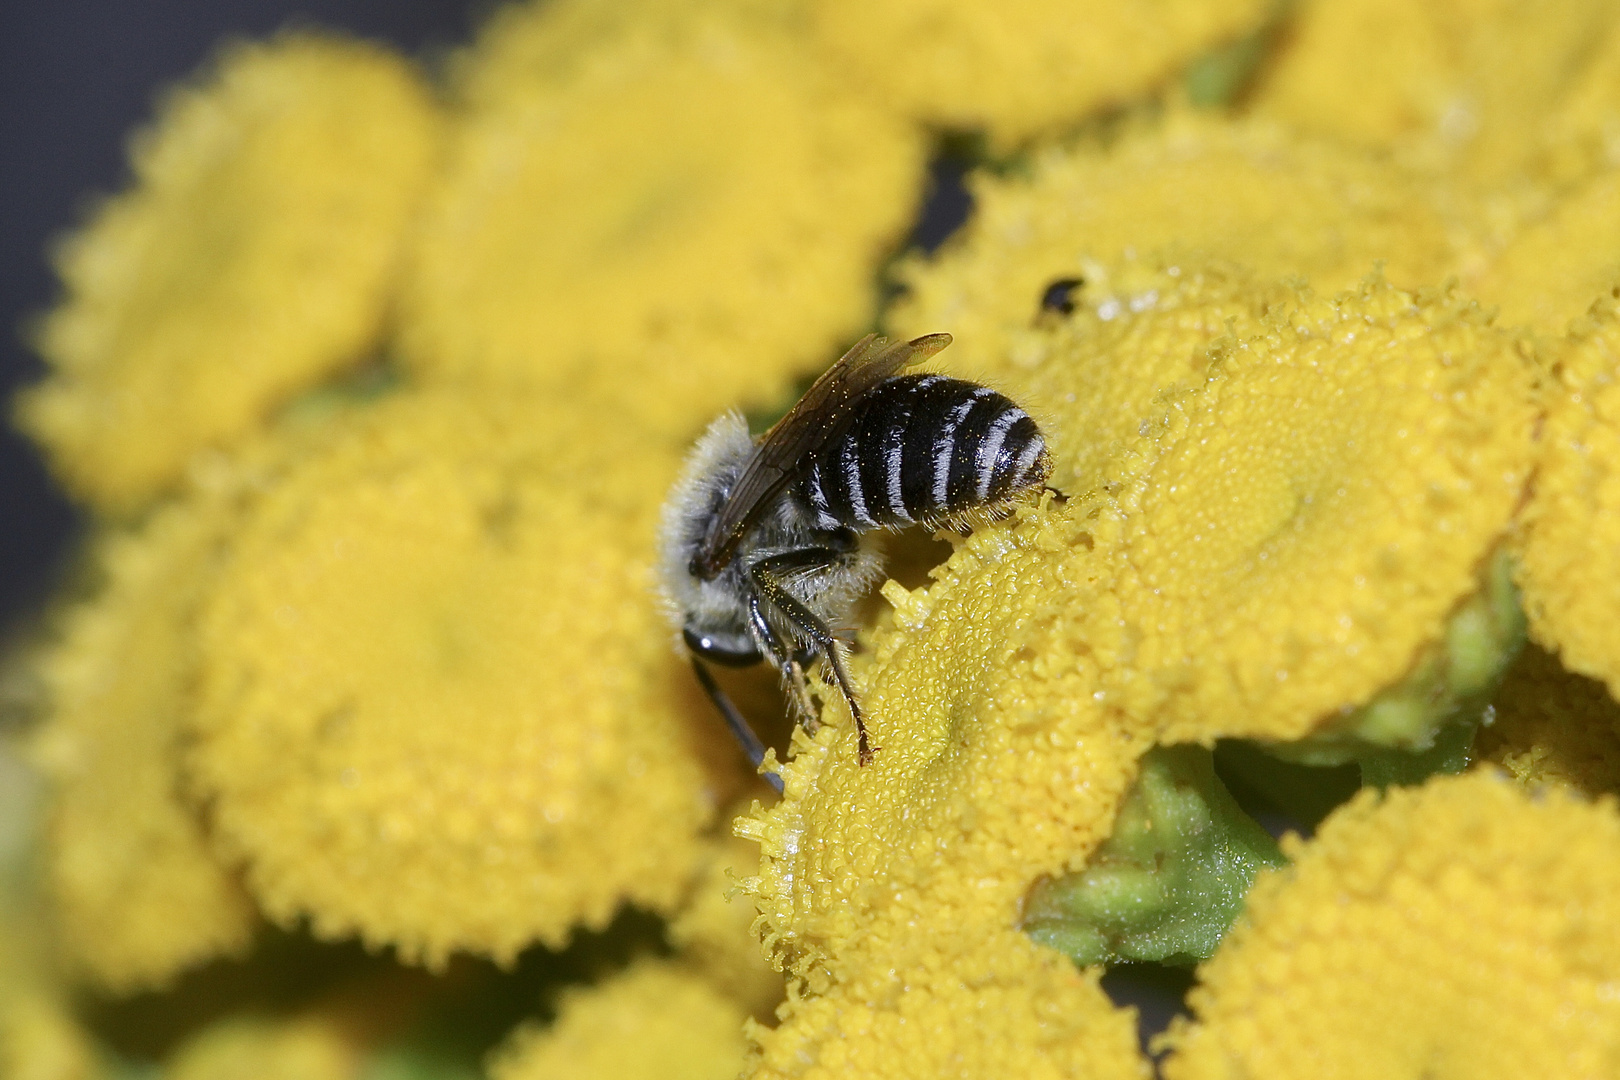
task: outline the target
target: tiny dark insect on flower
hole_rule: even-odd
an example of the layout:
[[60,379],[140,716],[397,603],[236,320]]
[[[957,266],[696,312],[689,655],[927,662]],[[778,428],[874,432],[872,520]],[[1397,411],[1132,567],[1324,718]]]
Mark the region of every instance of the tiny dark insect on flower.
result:
[[664,509],[661,574],[667,605],[701,682],[757,767],[765,752],[758,738],[718,687],[703,661],[739,668],[767,660],[784,675],[801,722],[812,731],[816,720],[805,669],[817,657],[849,705],[863,766],[873,755],[840,633],[847,629],[854,603],[882,574],[872,533],[915,526],[960,528],[999,517],[1042,489],[1052,467],[1044,440],[1031,416],[1003,395],[979,384],[935,374],[902,374],[903,369],[946,348],[951,335],[933,334],[898,343],[870,334],[839,359],[768,433],[755,440],[739,413],[721,415],[700,438]]

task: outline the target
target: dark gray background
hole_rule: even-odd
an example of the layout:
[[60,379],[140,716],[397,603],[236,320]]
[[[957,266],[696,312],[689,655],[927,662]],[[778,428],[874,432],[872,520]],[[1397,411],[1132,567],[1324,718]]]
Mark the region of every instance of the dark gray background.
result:
[[[149,116],[156,91],[199,67],[220,40],[232,36],[262,37],[288,24],[333,27],[393,42],[412,53],[432,55],[466,39],[486,0],[113,0],[0,0],[0,394],[8,401],[15,387],[38,378],[42,367],[22,342],[22,323],[51,303],[58,289],[44,253],[50,238],[80,221],[95,196],[117,191],[127,183],[125,135]],[[52,488],[35,453],[7,424],[0,436],[0,626],[11,623],[46,594],[75,528],[75,513]]]

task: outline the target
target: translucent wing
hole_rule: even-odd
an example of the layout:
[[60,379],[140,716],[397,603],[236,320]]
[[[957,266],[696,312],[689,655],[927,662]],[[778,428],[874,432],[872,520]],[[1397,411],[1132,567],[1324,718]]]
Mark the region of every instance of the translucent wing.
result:
[[692,569],[707,581],[727,565],[736,547],[758,516],[813,458],[819,450],[840,436],[852,420],[855,405],[872,389],[908,365],[934,355],[951,343],[951,335],[939,332],[900,343],[869,334],[844,354],[762,438],[713,521]]

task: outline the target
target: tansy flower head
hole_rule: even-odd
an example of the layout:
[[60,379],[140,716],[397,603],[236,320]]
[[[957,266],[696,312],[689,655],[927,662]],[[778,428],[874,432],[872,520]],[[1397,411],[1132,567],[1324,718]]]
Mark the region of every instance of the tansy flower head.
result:
[[1520,577],[1532,638],[1558,655],[1568,669],[1606,682],[1612,694],[1620,692],[1620,643],[1613,616],[1620,599],[1620,548],[1615,533],[1620,500],[1620,298],[1618,289],[1572,327],[1566,340],[1548,347],[1550,371],[1544,393],[1546,415],[1542,425],[1539,469],[1519,541]]
[[1603,0],[1565,0],[1528,6],[1505,0],[1458,0],[1446,3],[1411,4],[1396,0],[1311,0],[1294,6],[1280,50],[1262,78],[1254,100],[1255,109],[1304,131],[1330,135],[1372,147],[1393,148],[1434,168],[1445,167],[1486,180],[1501,180],[1534,158],[1549,113],[1555,110],[1578,72],[1594,55],[1593,45],[1615,24],[1614,7]]
[[1422,788],[1365,792],[1328,819],[1311,842],[1284,841],[1294,865],[1262,876],[1248,897],[1245,913],[1207,964],[1190,998],[1195,1020],[1172,1027],[1165,1073],[1172,1080],[1240,1076],[1339,1078],[1599,1077],[1613,1075],[1620,1058],[1620,1004],[1611,990],[1620,973],[1620,819],[1611,800],[1590,805],[1556,789],[1535,800],[1491,771],[1433,779]]
[[1533,788],[1548,784],[1563,785],[1591,795],[1620,793],[1620,707],[1600,682],[1565,671],[1554,656],[1531,645],[1509,671],[1494,701],[1492,722],[1481,730],[1475,749],[1480,759],[1498,764],[1523,785]]
[[[758,871],[759,850],[756,844],[728,835],[709,843],[702,869],[697,875],[685,906],[670,920],[668,936],[683,960],[756,1017],[767,1019],[784,994],[783,976],[769,965],[751,928],[758,914],[750,898],[744,894],[740,881]],[[734,815],[722,815],[722,821],[729,821]]]
[[1037,133],[1072,126],[1092,114],[1147,92],[1201,52],[1225,44],[1259,26],[1269,6],[1257,0],[1171,0],[1167,3],[1064,3],[1053,0],[1015,0],[994,4],[957,3],[952,0],[824,0],[809,7],[810,22],[818,41],[850,79],[893,108],[930,126],[984,131],[998,148],[1007,149]]
[[20,422],[43,444],[64,484],[102,510],[134,511],[180,475],[194,451],[239,439],[289,396],[342,366],[358,362],[377,341],[406,228],[437,155],[441,128],[427,90],[407,63],[374,46],[300,35],[226,51],[211,81],[171,96],[156,127],[134,145],[135,189],[106,203],[90,225],[63,245],[57,262],[66,287],[66,300],[39,327],[38,343],[52,376],[21,399]]
[[1232,260],[1252,268],[1263,279],[1303,274],[1324,294],[1355,285],[1382,260],[1386,277],[1405,288],[1440,282],[1465,252],[1436,192],[1391,164],[1328,143],[1301,139],[1272,125],[1220,121],[1177,112],[1160,123],[1135,125],[1115,142],[1044,150],[1028,175],[975,180],[976,216],[937,258],[903,263],[902,279],[910,291],[886,318],[903,335],[947,327],[958,337],[948,361],[964,370],[997,373],[1032,364],[1041,335],[1034,324],[1076,308],[1101,306],[1147,292],[1121,280],[1121,256],[1170,248],[1178,253]]
[[312,455],[263,498],[241,529],[202,616],[200,693],[190,765],[228,850],[245,860],[249,883],[268,914],[286,922],[306,915],[321,936],[354,934],[437,964],[456,948],[508,959],[533,940],[560,945],[575,926],[601,927],[624,901],[668,911],[682,895],[697,855],[697,832],[724,796],[728,773],[707,774],[687,711],[694,703],[656,610],[648,578],[656,501],[679,463],[678,449],[608,424],[575,397],[563,412],[554,400],[440,390],[395,395],[361,416],[324,452]]
[[[1032,407],[1047,415],[1056,487],[1084,490],[1098,482],[1069,448],[1092,438],[1085,420],[1110,414],[1117,381],[1098,376],[1105,365],[1180,375],[1146,411],[1109,420],[1102,434],[1137,428],[1104,474],[1120,508],[1120,541],[1106,549],[1113,561],[1112,607],[1097,611],[1099,643],[1105,631],[1120,649],[1103,680],[1131,712],[1156,716],[1165,741],[1240,736],[1293,740],[1348,712],[1405,675],[1426,646],[1444,636],[1448,614],[1478,588],[1487,557],[1500,541],[1530,470],[1529,372],[1509,337],[1493,329],[1475,307],[1453,296],[1404,292],[1374,277],[1356,291],[1328,299],[1295,285],[1253,289],[1250,318],[1201,353],[1160,358],[1128,351],[1092,353],[1084,320],[1056,326],[1041,368],[1026,377]],[[1119,314],[1125,320],[1185,320],[1178,304],[1151,297],[1141,312]],[[1426,732],[1390,732],[1378,738],[1387,744],[1427,738]],[[1115,339],[1152,346],[1159,336],[1142,332]],[[1136,390],[1121,404],[1140,409],[1143,396]]]
[[1522,227],[1482,273],[1468,284],[1483,303],[1498,305],[1500,324],[1525,324],[1544,335],[1558,337],[1620,278],[1620,167],[1605,171],[1554,201],[1545,216]]
[[164,1080],[233,1080],[250,1076],[260,1080],[360,1080],[364,1057],[354,1038],[329,1016],[313,1015],[282,1019],[263,1017],[232,1017],[206,1027],[180,1047],[164,1065]]
[[[428,215],[403,311],[402,347],[410,367],[425,374],[494,378],[556,389],[596,385],[652,423],[689,435],[719,409],[778,394],[792,371],[825,363],[873,314],[872,274],[910,216],[923,169],[921,137],[859,101],[774,33],[743,19],[704,19],[678,47],[635,30],[630,11],[621,34],[594,43],[595,54],[565,79],[542,78],[508,62],[504,85],[483,83],[458,132],[449,173]],[[576,26],[567,5],[534,8],[536,36],[555,15],[559,35]]]
[[877,753],[872,765],[857,767],[853,732],[839,713],[783,767],[787,794],[780,804],[738,824],[740,834],[760,839],[764,856],[755,890],[765,939],[795,975],[780,1027],[761,1033],[759,1076],[1058,1075],[1138,1076],[1142,1071],[1128,1015],[1112,1008],[1094,981],[1060,954],[1039,948],[1018,930],[1023,894],[1038,877],[1081,866],[1104,837],[1147,742],[1122,716],[1096,700],[1092,658],[1069,635],[1084,604],[1097,599],[1094,539],[1080,514],[1029,509],[1020,522],[981,529],[959,547],[932,586],[909,593],[894,584],[884,587],[895,616],[873,635],[863,697]]
[[691,971],[665,961],[641,960],[624,972],[594,987],[576,989],[565,993],[555,1021],[548,1027],[522,1028],[494,1053],[490,1066],[491,1080],[597,1080],[608,1076],[628,1080],[731,1080],[738,1075],[744,1059],[744,1009]]
[[93,560],[106,581],[96,596],[72,609],[40,667],[48,692],[48,719],[35,739],[36,758],[54,783],[45,862],[63,942],[79,969],[101,987],[122,993],[166,982],[178,971],[219,954],[245,950],[255,921],[251,905],[230,873],[211,855],[200,816],[181,796],[180,746],[195,666],[194,619],[226,533],[236,522],[222,499],[201,498],[157,510],[139,529],[100,538]]

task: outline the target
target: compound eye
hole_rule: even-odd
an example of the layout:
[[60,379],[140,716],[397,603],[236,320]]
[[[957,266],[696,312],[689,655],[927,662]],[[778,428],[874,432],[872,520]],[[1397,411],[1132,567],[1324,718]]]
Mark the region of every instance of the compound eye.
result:
[[745,644],[707,634],[698,633],[689,626],[683,629],[683,639],[691,652],[711,662],[729,667],[748,667],[760,662],[764,659],[757,647],[750,641]]

